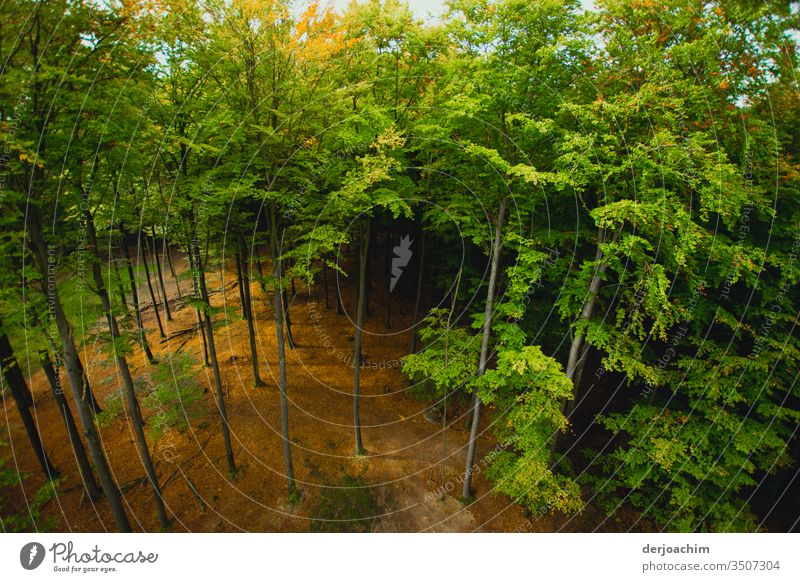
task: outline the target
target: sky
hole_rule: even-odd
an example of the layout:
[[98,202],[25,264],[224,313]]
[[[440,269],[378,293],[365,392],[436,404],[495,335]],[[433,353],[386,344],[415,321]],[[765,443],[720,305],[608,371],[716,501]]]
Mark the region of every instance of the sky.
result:
[[[426,19],[430,16],[437,17],[441,16],[446,10],[446,0],[405,0],[415,15],[422,19]],[[333,0],[332,3],[335,8],[340,11],[347,7],[351,0]],[[581,3],[585,9],[590,9],[592,5],[592,0],[582,0]]]
[[[417,17],[424,19],[430,15],[435,16],[439,16],[446,10],[446,0],[405,0]],[[338,10],[343,10],[350,2],[350,0],[333,0],[333,6]]]

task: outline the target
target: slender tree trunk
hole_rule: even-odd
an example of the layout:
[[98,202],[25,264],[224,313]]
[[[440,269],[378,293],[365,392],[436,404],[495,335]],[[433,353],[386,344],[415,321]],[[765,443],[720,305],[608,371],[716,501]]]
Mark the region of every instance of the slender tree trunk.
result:
[[342,298],[339,277],[339,273],[337,272],[335,289],[336,293],[335,292],[336,298],[336,314],[337,316],[342,314],[344,310],[343,307],[343,302]]
[[204,365],[206,368],[210,366],[209,353],[208,349],[208,345],[203,319],[200,310],[196,308],[196,316],[200,331],[203,349]]
[[170,312],[169,301],[165,286],[161,263],[161,259],[157,251],[157,246],[155,233],[155,229],[153,229],[154,235],[151,242],[153,252],[152,256],[156,265],[157,275],[161,291],[165,313],[167,321],[172,321],[171,310]]
[[235,253],[236,274],[238,287],[240,296],[241,306],[242,318],[246,320],[248,319],[248,311],[246,303],[243,280],[241,259],[239,253]]
[[[500,202],[499,206],[494,239],[492,246],[490,274],[484,317],[484,321],[479,366],[476,376],[481,377],[485,373],[488,359],[496,281],[500,260],[502,231],[507,201],[504,197]],[[465,500],[471,497],[471,480],[474,468],[474,460],[480,420],[481,402],[476,391],[473,396],[472,413],[472,420],[462,492],[462,496]]]
[[144,431],[140,408],[136,397],[134,384],[126,358],[118,349],[116,342],[120,340],[120,333],[107,290],[105,286],[100,267],[95,227],[92,214],[87,210],[85,214],[88,236],[89,248],[91,252],[92,272],[96,289],[101,301],[101,306],[106,315],[107,322],[111,336],[112,345],[116,364],[122,378],[126,398],[128,413],[133,427],[138,451],[153,492],[160,524],[163,530],[170,526],[157,476],[155,471]]
[[178,276],[175,269],[174,264],[173,255],[173,251],[167,240],[166,236],[163,236],[163,242],[164,252],[167,258],[167,262],[170,270],[171,275],[175,282],[178,299],[182,299],[182,294],[179,282]]
[[[250,347],[254,381],[254,387],[263,387],[265,384],[260,377],[259,370],[257,345],[254,326],[254,313],[252,305],[252,298],[250,288],[250,281],[247,267],[251,261],[245,261],[244,268],[240,268],[242,280],[242,286],[244,293],[242,299],[246,313],[246,317]],[[241,238],[242,249],[242,253],[246,253],[246,244],[243,235]]]
[[359,267],[358,294],[356,310],[356,321],[354,355],[354,419],[355,441],[355,451],[357,455],[364,454],[362,439],[359,404],[360,374],[362,359],[362,329],[365,313],[367,278],[367,269],[369,257],[369,248],[372,218],[368,217],[366,221],[366,226],[362,229],[359,252]]
[[[82,399],[87,402],[94,415],[101,414],[102,409],[91,388],[88,376],[80,359],[78,357],[77,366],[83,379],[83,384]],[[73,346],[74,344],[74,338],[73,340]]]
[[[569,417],[572,413],[574,404],[577,400],[583,370],[588,352],[588,347],[585,343],[585,336],[582,331],[575,334],[572,340],[566,368],[566,375],[573,381],[573,399],[569,400],[565,398],[562,402],[562,413]],[[602,228],[598,228],[598,243],[596,251],[595,262],[598,263],[589,285],[587,297],[579,316],[580,321],[588,321],[593,315],[596,306],[603,277],[608,267],[608,262],[599,263],[603,257],[602,246],[605,241],[606,231]],[[553,447],[557,446],[558,436],[553,438]],[[615,242],[620,234],[616,233],[614,238]]]
[[291,442],[289,438],[289,417],[287,387],[286,360],[283,327],[283,316],[284,312],[282,286],[281,251],[279,246],[277,229],[278,225],[274,209],[270,208],[269,214],[270,222],[270,232],[273,273],[275,282],[274,299],[274,310],[279,368],[280,414],[283,448],[287,481],[290,495],[293,495],[296,490],[291,451]]
[[[293,337],[292,328],[292,322],[290,312],[290,304],[288,291],[283,288],[283,298],[284,320],[286,331],[286,335],[288,347],[293,350],[297,347]],[[292,302],[296,296],[296,292],[294,284],[294,278],[291,278]],[[281,260],[281,273],[284,273],[284,264]]]
[[127,314],[128,305],[122,275],[118,263],[114,260],[114,266],[117,279],[119,287],[119,294],[122,305],[125,309]]
[[256,265],[259,276],[259,284],[264,295],[267,295],[267,290],[264,273],[263,272],[263,268],[261,258],[257,251],[256,256]]
[[284,313],[284,317],[286,329],[286,335],[288,347],[295,350],[296,344],[293,338],[292,329],[292,325],[289,308],[288,294],[285,288],[282,292],[283,297],[282,301]]
[[131,527],[124,509],[120,492],[112,476],[94,421],[89,405],[82,397],[84,382],[73,338],[72,331],[63,309],[55,283],[48,279],[48,258],[38,210],[33,204],[30,208],[26,223],[31,250],[42,277],[41,281],[42,291],[52,314],[55,318],[62,345],[64,363],[85,438],[97,472],[104,493],[108,501],[119,530],[123,532],[131,532]]
[[47,351],[43,349],[39,354],[42,367],[50,385],[56,403],[63,418],[72,449],[76,460],[84,487],[89,498],[95,500],[100,497],[101,491],[97,484],[85,449],[80,437],[79,432],[65,396],[61,388],[59,376]]
[[[199,307],[195,307],[196,318],[200,333],[203,349],[204,367],[209,368],[210,364],[207,339],[203,319]],[[197,277],[194,273],[196,270],[194,260],[194,248],[190,243],[188,259],[190,266],[190,271],[192,271],[192,287],[195,298],[200,297],[201,295]]]
[[[146,278],[147,283],[152,302],[155,315],[161,338],[166,337],[158,308],[158,301],[152,284],[151,279],[147,256],[149,249],[147,244],[147,240],[144,234],[140,230],[140,240],[144,237],[145,247],[141,251]],[[139,246],[141,250],[141,244]]]
[[139,341],[149,363],[154,365],[156,362],[148,342],[143,324],[135,274],[124,229],[121,225],[120,229],[121,233],[121,244],[127,265],[127,269],[131,284],[131,294],[139,337]]
[[416,290],[413,312],[411,331],[411,337],[410,354],[416,353],[417,333],[419,313],[420,311],[423,286],[425,261],[425,248],[426,237],[424,229],[420,229],[421,246],[420,255],[418,266]]
[[222,421],[222,426],[228,467],[230,475],[236,475],[237,469],[233,454],[231,437],[223,391],[222,382],[214,340],[212,319],[210,313],[210,301],[205,280],[203,265],[200,258],[200,250],[198,242],[194,240],[191,244],[191,251],[194,257],[193,266],[201,299],[204,305],[204,313],[201,314],[201,318],[204,323],[208,354],[215,380],[216,394],[217,403]]
[[[47,480],[52,480],[58,477],[60,473],[51,462],[47,455],[34,419],[30,410],[33,405],[33,399],[24,377],[16,359],[8,337],[4,332],[0,332],[0,368],[2,368],[2,377],[6,380],[20,415],[29,440],[42,470]],[[2,329],[2,322],[0,322],[0,329]]]

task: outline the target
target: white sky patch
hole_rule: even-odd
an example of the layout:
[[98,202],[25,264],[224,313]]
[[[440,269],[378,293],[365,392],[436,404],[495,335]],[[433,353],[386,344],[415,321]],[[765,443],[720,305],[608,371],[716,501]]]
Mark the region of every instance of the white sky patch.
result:
[[[446,11],[446,0],[406,0],[406,2],[417,17],[424,19],[431,17],[438,18]],[[351,0],[333,0],[332,4],[337,11],[341,12],[350,4]]]
[[[424,20],[428,19],[439,20],[447,10],[447,0],[406,0],[406,2],[415,15],[419,18]],[[335,9],[340,13],[345,10],[352,0],[330,0],[326,2],[323,0],[320,5],[332,4]],[[594,0],[581,0],[582,7],[586,10],[594,10]],[[308,5],[308,0],[297,0],[296,4],[301,9]]]

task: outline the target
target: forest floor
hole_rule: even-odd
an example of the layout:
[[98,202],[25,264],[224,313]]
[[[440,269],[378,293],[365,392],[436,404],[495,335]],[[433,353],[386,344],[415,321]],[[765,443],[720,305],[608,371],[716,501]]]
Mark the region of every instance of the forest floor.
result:
[[[394,532],[497,532],[586,531],[603,518],[591,507],[572,519],[543,511],[532,517],[510,499],[494,492],[480,470],[473,480],[475,500],[466,506],[459,499],[468,439],[466,423],[467,406],[462,404],[449,414],[447,430],[424,412],[430,405],[409,393],[409,383],[399,369],[399,359],[408,352],[413,304],[409,298],[394,299],[391,329],[385,327],[386,292],[373,291],[373,312],[365,326],[361,391],[361,416],[366,455],[354,456],[353,413],[353,324],[347,312],[336,315],[333,290],[326,309],[321,287],[310,294],[298,288],[290,309],[296,349],[286,351],[293,463],[301,499],[290,503],[280,436],[278,370],[272,298],[255,282],[251,285],[261,372],[266,387],[254,388],[246,321],[242,317],[234,269],[208,274],[212,305],[224,309],[215,315],[215,335],[238,471],[233,479],[228,475],[221,426],[214,401],[213,373],[202,365],[202,339],[198,332],[179,334],[196,324],[195,310],[180,300],[172,300],[173,320],[164,322],[167,340],[161,340],[145,287],[140,291],[149,340],[157,359],[180,350],[196,358],[196,381],[207,390],[208,414],[191,422],[187,431],[174,430],[158,441],[153,457],[174,531],[224,532],[228,531],[297,532],[327,530]],[[57,497],[42,510],[54,530],[82,532],[115,530],[106,501],[92,502],[84,498],[68,436],[42,371],[34,372],[30,385],[36,400],[35,413],[48,454],[63,474]],[[135,531],[158,531],[155,505],[124,414],[100,432],[115,478],[122,488],[129,515]],[[0,454],[28,476],[20,486],[4,491],[5,504],[22,512],[44,480],[31,453],[16,410],[6,407],[13,443]],[[83,354],[91,383],[101,404],[120,388],[116,372],[99,350],[88,344]],[[138,381],[150,384],[152,371],[138,348],[130,360]],[[477,462],[496,445],[490,434],[491,415],[484,413]],[[350,281],[342,286],[343,306],[353,306],[353,285]],[[168,296],[177,297],[175,282],[169,278]],[[190,283],[184,279],[181,286],[185,296]],[[144,408],[146,419],[154,413]]]

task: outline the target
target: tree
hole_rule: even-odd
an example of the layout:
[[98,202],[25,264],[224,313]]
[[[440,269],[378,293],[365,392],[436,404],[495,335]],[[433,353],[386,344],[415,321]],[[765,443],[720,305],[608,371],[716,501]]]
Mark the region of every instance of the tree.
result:
[[[405,199],[412,186],[404,176],[393,176],[393,172],[402,167],[394,152],[404,145],[404,140],[391,125],[372,145],[372,151],[359,159],[360,166],[349,172],[345,178],[342,188],[332,194],[332,218],[335,224],[354,223],[358,242],[358,287],[353,358],[354,380],[353,398],[355,449],[357,456],[365,453],[361,434],[360,405],[360,373],[362,365],[362,339],[366,299],[367,265],[371,226],[375,209],[382,208],[388,210],[396,218],[401,215],[411,217],[411,210]],[[354,234],[345,231],[346,238],[350,240]]]
[[[18,411],[22,419],[27,435],[40,466],[47,480],[53,480],[59,477],[60,473],[52,464],[46,453],[34,419],[30,410],[34,403],[33,398],[15,356],[7,335],[4,331],[0,331],[0,368],[2,368],[2,376],[5,380],[10,390]],[[5,385],[2,391],[5,395]]]

